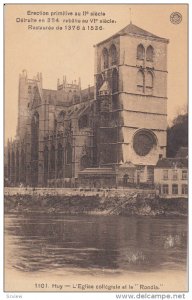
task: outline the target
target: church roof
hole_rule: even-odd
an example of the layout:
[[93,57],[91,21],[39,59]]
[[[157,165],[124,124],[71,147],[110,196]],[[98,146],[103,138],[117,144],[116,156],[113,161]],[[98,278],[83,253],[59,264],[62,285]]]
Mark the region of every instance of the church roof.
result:
[[57,91],[56,90],[44,89],[43,88],[42,92],[44,100],[48,101],[47,102],[47,103],[52,104],[54,104],[56,100],[57,95]]
[[125,27],[112,36],[103,41],[98,43],[97,45],[102,44],[104,42],[108,41],[109,39],[114,38],[119,36],[128,35],[132,35],[148,37],[156,39],[167,42],[168,44],[169,40],[168,39],[160,37],[139,27],[131,23]]
[[91,87],[81,90],[81,92],[82,100],[86,99],[90,99],[88,98],[93,99],[94,97],[94,86],[89,86]]

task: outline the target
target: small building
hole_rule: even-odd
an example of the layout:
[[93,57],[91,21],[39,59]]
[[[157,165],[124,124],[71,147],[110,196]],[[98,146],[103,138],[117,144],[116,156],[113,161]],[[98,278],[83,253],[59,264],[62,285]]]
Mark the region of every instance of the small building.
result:
[[130,162],[125,162],[120,165],[117,172],[117,182],[118,186],[129,187],[135,184],[136,182],[136,166]]
[[98,167],[94,168],[94,167],[84,169],[79,172],[78,177],[79,178],[78,183],[80,187],[103,188],[128,188],[135,187],[152,188],[154,181],[154,167],[152,166],[150,174],[143,171],[147,169],[143,166],[138,166],[129,161],[124,162],[126,163],[121,162],[119,166],[114,168],[108,167]]
[[154,173],[154,179],[157,189],[159,192],[159,196],[163,198],[178,198],[182,197],[183,198],[187,198],[188,196],[188,162],[187,158],[179,158],[175,157],[177,158],[164,158],[159,160],[155,168]]
[[87,168],[79,172],[79,184],[81,187],[100,188],[111,188],[116,186],[116,173],[114,169],[109,167],[101,167],[92,168],[94,167],[90,168]]

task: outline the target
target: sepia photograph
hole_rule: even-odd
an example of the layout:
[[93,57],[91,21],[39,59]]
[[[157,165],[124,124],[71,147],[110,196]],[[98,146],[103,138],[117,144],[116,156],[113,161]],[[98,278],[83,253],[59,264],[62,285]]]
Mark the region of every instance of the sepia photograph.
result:
[[181,292],[189,291],[188,264],[188,58],[188,4],[4,4],[4,292]]

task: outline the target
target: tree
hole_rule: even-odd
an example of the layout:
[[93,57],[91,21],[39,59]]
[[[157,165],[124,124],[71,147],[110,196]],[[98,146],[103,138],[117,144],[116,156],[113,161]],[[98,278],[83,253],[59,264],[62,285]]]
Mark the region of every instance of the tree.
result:
[[173,125],[167,128],[167,157],[174,157],[176,154],[179,148],[182,146],[188,147],[188,113],[184,113],[186,114],[179,114],[173,121]]

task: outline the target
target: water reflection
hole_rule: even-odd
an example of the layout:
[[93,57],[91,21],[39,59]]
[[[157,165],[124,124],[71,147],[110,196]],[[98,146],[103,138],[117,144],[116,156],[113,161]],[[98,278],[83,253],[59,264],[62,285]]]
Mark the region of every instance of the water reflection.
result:
[[176,218],[127,217],[111,216],[106,217],[100,216],[62,216],[57,215],[51,216],[37,214],[21,216],[8,215],[5,219],[6,263],[6,268],[14,268],[26,272],[56,270],[56,269],[63,270],[67,268],[84,270],[101,269],[115,270],[121,272],[124,270],[132,270],[136,271],[145,270],[149,271],[161,268],[186,269],[187,233],[187,220]]

